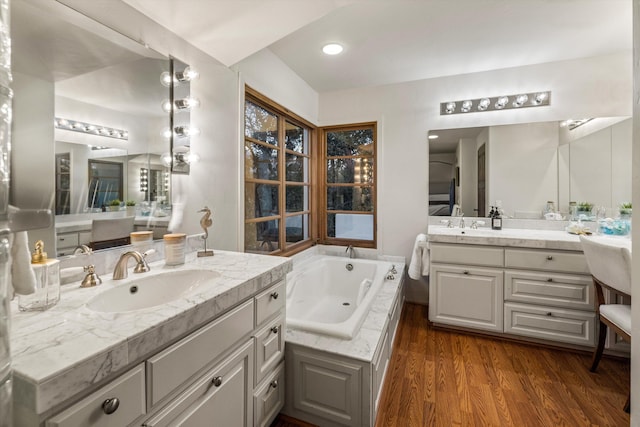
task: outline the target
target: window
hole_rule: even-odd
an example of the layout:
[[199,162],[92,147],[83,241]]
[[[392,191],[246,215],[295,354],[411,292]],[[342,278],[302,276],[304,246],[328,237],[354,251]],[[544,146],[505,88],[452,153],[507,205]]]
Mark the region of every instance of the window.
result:
[[292,253],[310,246],[312,233],[311,144],[314,130],[313,126],[247,87],[245,106],[245,226],[244,239],[245,251],[250,252],[281,254]]
[[376,182],[375,178],[376,128],[375,123],[324,128],[322,149],[324,168],[323,186],[324,206],[321,228],[324,242],[330,244],[351,244],[364,247],[376,247]]

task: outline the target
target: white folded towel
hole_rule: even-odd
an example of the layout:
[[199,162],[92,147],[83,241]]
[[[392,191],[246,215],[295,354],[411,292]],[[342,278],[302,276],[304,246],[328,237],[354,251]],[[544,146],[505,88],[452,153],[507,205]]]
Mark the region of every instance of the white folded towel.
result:
[[33,270],[31,266],[31,256],[28,241],[28,236],[26,231],[23,231],[14,233],[13,243],[11,247],[11,272],[13,289],[17,294],[26,295],[33,293],[36,289],[36,278]]
[[424,234],[418,234],[415,241],[412,256],[408,270],[408,274],[411,279],[418,280],[422,276],[429,276],[429,267],[430,259],[429,254],[428,237]]

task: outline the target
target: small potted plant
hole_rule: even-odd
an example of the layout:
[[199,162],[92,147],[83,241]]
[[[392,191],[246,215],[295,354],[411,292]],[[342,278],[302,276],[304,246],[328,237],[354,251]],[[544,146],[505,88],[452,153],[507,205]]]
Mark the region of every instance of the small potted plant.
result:
[[136,204],[135,200],[127,200],[125,203],[126,210],[127,216],[135,216],[136,212],[136,207],[135,209]]
[[109,210],[112,211],[119,211],[121,206],[121,201],[118,199],[114,199],[109,202]]
[[632,212],[632,203],[630,202],[624,202],[619,205],[619,213],[621,218],[623,219],[627,219],[631,218]]
[[577,206],[577,214],[579,215],[583,214],[584,215],[590,216],[593,208],[593,204],[589,202],[579,202]]

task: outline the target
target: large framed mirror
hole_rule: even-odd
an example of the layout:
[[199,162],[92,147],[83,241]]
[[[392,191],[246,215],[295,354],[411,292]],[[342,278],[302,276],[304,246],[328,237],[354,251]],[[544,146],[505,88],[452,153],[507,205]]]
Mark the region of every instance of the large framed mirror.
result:
[[615,217],[619,204],[631,201],[631,119],[627,117],[591,118],[576,121],[559,121],[454,129],[433,130],[429,132],[429,216],[451,215],[456,204],[466,216],[487,216],[491,206],[499,203],[508,217],[528,219],[543,219],[543,211],[549,201],[568,220],[570,202],[590,204],[607,216]]
[[[169,97],[169,88],[161,84],[161,74],[170,70],[170,59],[60,4],[44,5],[29,1],[12,3],[12,60],[14,99],[14,144],[22,144],[15,152],[13,178],[19,186],[29,179],[38,179],[42,185],[32,188],[30,198],[41,203],[49,197],[48,207],[55,212],[55,241],[44,241],[50,252],[62,256],[72,253],[78,245],[91,243],[91,227],[93,220],[134,216],[134,230],[153,230],[155,238],[160,238],[165,231],[170,213],[170,168],[160,160],[170,151],[170,139],[162,132],[170,127],[170,114],[162,109],[162,102]],[[41,165],[37,172],[29,167],[35,164]]]

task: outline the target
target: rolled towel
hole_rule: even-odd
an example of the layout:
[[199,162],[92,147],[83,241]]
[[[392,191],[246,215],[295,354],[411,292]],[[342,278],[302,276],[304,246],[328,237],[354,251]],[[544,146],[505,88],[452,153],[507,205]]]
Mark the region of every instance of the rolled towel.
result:
[[28,241],[28,236],[26,231],[21,231],[14,234],[13,243],[11,247],[11,259],[12,257],[11,271],[13,290],[18,294],[25,295],[32,294],[36,289],[36,278],[33,270],[31,266],[31,256]]
[[421,278],[421,276],[427,276],[429,273],[429,258],[428,237],[424,234],[418,234],[415,240],[412,256],[408,270],[408,274],[410,278],[417,280]]

